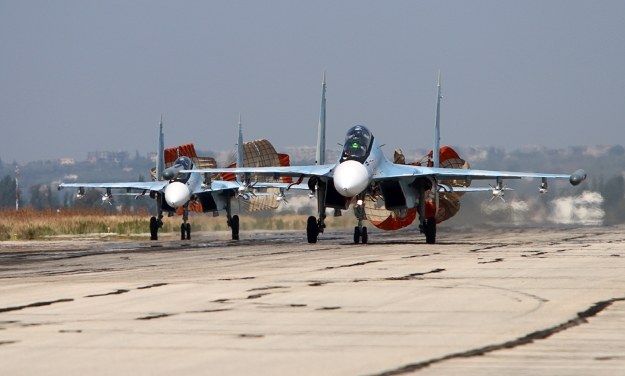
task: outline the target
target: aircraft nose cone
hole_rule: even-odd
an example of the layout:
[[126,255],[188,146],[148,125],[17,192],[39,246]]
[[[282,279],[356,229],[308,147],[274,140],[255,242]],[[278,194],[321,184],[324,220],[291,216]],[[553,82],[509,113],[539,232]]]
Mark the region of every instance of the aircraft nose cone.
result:
[[366,167],[357,161],[349,160],[338,165],[334,172],[334,185],[337,191],[342,195],[346,197],[353,197],[364,191],[369,184],[370,177]]
[[174,208],[178,208],[182,206],[188,202],[190,198],[190,191],[186,185],[180,182],[171,182],[165,189],[165,199],[168,205]]

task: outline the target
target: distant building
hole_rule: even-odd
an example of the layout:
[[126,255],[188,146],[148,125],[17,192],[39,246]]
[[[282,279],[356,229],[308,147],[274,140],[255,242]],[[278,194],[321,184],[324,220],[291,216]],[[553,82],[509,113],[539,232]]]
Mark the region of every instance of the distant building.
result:
[[60,160],[59,158],[59,163],[62,165],[75,165],[75,159],[73,158],[61,158]]
[[91,163],[105,162],[114,163],[120,163],[124,162],[129,159],[129,154],[125,151],[114,152],[108,151],[97,151],[93,152],[89,152],[87,157],[87,161]]

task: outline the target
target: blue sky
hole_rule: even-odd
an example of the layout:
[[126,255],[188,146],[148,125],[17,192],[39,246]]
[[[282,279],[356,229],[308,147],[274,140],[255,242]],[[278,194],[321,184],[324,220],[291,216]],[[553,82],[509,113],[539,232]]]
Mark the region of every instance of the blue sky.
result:
[[229,150],[235,146],[237,118],[241,112],[246,140],[268,138],[278,147],[315,144],[322,74],[328,74],[327,115],[329,149],[342,142],[345,131],[354,124],[366,124],[391,153],[396,146],[407,150],[431,146],[433,130],[437,71],[443,71],[442,143],[453,145],[494,145],[510,148],[536,144],[557,148],[572,145],[625,144],[625,2],[621,1],[102,1],[0,1],[0,7],[0,158],[5,162],[71,157],[81,160],[94,150],[125,150],[143,153],[155,150],[159,118],[164,114],[166,145],[194,142],[200,149]]

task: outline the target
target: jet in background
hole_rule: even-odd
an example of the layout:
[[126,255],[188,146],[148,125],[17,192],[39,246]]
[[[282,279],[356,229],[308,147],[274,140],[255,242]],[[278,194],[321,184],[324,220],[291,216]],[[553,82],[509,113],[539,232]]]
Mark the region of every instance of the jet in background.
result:
[[[501,197],[507,188],[503,183],[504,179],[541,178],[540,192],[547,192],[547,179],[568,179],[572,185],[577,186],[586,179],[586,172],[578,170],[571,174],[557,174],[497,171],[457,168],[441,168],[439,151],[432,154],[431,166],[418,166],[394,163],[385,157],[378,140],[368,128],[362,125],[353,126],[347,132],[340,157],[335,163],[325,164],[325,98],[326,86],[324,74],[322,85],[321,105],[317,143],[317,159],[315,165],[281,167],[237,168],[227,171],[245,175],[249,174],[300,177],[299,181],[308,177],[308,187],[316,195],[318,207],[318,217],[310,216],[307,222],[307,239],[309,243],[317,243],[318,235],[325,230],[326,208],[347,209],[352,203],[358,223],[354,230],[354,243],[368,243],[367,228],[362,224],[366,217],[363,203],[366,198],[382,197],[387,210],[398,211],[416,208],[419,216],[419,229],[425,236],[427,243],[432,244],[436,242],[436,221],[434,215],[428,215],[426,209],[426,200],[433,196],[437,209],[439,204],[439,192],[458,191],[482,191],[486,188],[455,188],[443,183],[452,180],[469,182],[473,180],[494,180],[495,184],[489,189],[495,197]],[[440,110],[441,88],[439,75],[437,91],[434,144],[433,150],[440,151]],[[215,173],[226,172],[222,169],[183,169],[180,173]]]
[[[245,199],[255,194],[253,189],[272,187],[284,189],[289,185],[278,183],[255,183],[251,185],[249,181],[241,181],[237,177],[236,181],[212,180],[210,175],[197,172],[183,172],[183,170],[194,170],[195,166],[191,158],[187,156],[179,156],[171,166],[165,169],[163,123],[161,118],[158,142],[158,149],[156,167],[156,181],[144,182],[67,183],[59,184],[59,190],[66,188],[78,188],[78,197],[84,196],[85,188],[106,189],[103,200],[108,201],[112,200],[112,190],[124,190],[126,194],[147,195],[156,200],[156,215],[150,218],[150,231],[152,240],[157,240],[159,230],[163,225],[163,212],[173,216],[176,212],[182,211],[181,240],[189,240],[191,236],[191,227],[188,221],[188,215],[193,206],[194,211],[209,212],[226,211],[227,223],[231,230],[233,240],[239,240],[239,215],[232,215],[232,198],[238,198]],[[239,120],[239,131],[237,157],[237,162],[240,167],[243,162],[242,133],[241,124]]]

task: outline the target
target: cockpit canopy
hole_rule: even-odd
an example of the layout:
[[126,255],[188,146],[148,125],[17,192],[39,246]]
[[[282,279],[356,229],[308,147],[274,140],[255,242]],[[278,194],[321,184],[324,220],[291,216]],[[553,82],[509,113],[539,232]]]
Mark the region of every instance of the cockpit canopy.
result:
[[[181,170],[188,170],[193,168],[193,164],[192,160],[188,157],[184,156],[179,156],[175,161],[173,165],[173,167],[179,168]],[[186,174],[179,174],[176,179],[177,181],[186,182],[189,178],[189,173],[184,173]]]
[[174,163],[174,166],[180,166],[184,168],[182,169],[191,169],[193,165],[193,163],[190,158],[185,156],[181,156],[176,159]]
[[364,125],[356,125],[348,130],[346,136],[342,157],[342,161],[349,160],[355,160],[363,163],[370,151],[373,137],[370,131]]

